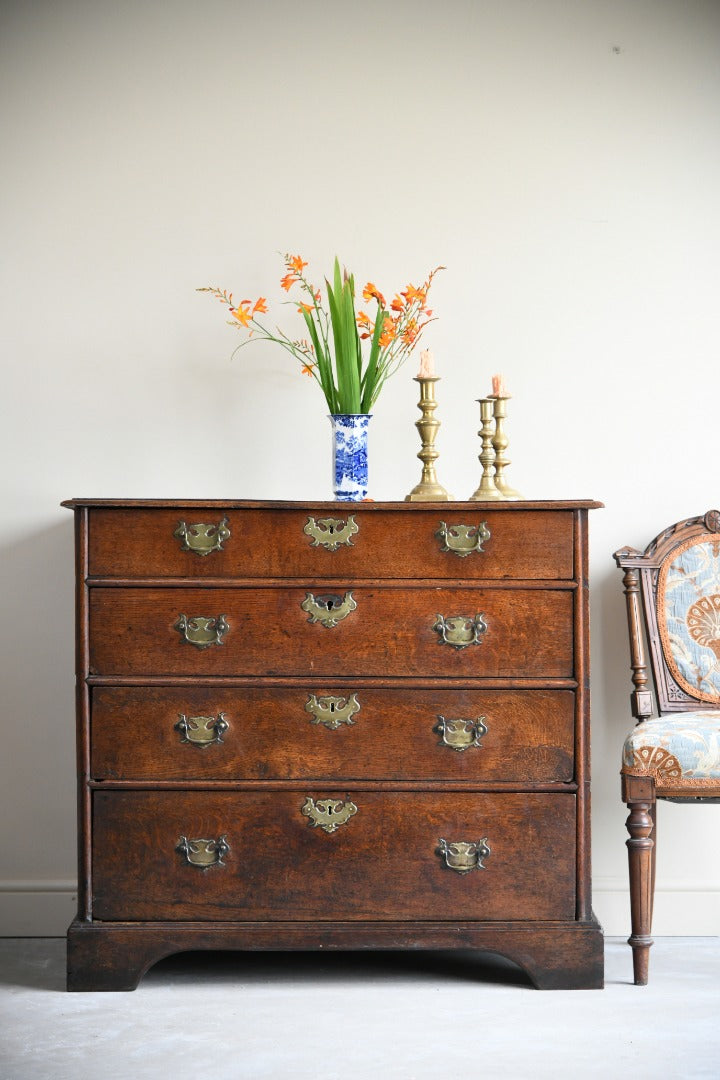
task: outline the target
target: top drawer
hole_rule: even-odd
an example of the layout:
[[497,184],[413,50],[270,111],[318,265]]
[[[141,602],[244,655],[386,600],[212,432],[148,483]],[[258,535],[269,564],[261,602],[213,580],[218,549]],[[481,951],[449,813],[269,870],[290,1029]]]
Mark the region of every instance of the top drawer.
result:
[[255,508],[91,508],[89,523],[89,576],[107,578],[290,578],[415,579],[573,579],[573,514],[571,510],[487,510],[471,505],[448,504],[447,510],[428,510],[413,504],[401,509],[357,508],[351,503],[331,507]]

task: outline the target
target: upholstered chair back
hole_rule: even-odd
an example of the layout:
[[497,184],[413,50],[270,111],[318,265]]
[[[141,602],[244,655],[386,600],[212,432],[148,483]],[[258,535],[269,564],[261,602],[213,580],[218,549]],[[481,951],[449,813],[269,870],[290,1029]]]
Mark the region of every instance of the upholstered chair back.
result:
[[[713,510],[703,516],[682,521],[664,531],[642,553],[628,547],[614,554],[618,565],[625,570],[624,584],[627,596],[634,670],[633,714],[641,721],[657,711],[664,713],[694,709],[717,709],[720,705],[720,512]],[[643,620],[645,625],[657,700],[654,708],[645,669]]]
[[701,701],[716,703],[720,700],[720,533],[710,537],[694,536],[677,545],[666,557],[659,571],[657,586],[657,619],[664,660],[674,681],[686,694]]

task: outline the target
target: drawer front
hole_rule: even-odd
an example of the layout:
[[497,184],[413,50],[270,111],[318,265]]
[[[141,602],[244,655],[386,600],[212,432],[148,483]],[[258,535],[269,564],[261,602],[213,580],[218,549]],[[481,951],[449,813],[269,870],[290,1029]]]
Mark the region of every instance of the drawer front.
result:
[[479,510],[473,506],[448,509],[446,513],[415,508],[403,510],[363,510],[340,504],[329,508],[283,509],[91,509],[89,532],[89,575],[119,578],[186,577],[201,579],[207,577],[303,577],[483,579],[570,579],[573,575],[573,512],[534,510],[523,511]]
[[[265,919],[292,920],[379,919],[528,920],[573,919],[575,914],[575,797],[568,794],[450,794],[284,790],[246,793],[94,792],[93,914],[98,920],[190,920]],[[482,843],[480,862],[452,847],[442,854],[442,840],[449,845]],[[217,859],[220,838],[226,843],[221,864],[202,867],[193,863]],[[448,859],[468,868],[466,873],[447,867]],[[318,804],[326,799],[338,803],[334,812]],[[322,826],[349,817],[329,832]]]
[[[571,678],[573,674],[573,593],[569,590],[449,588],[377,588],[341,583],[330,588],[255,587],[228,589],[93,588],[90,592],[90,670],[93,674],[300,676],[407,676]],[[333,595],[346,615],[332,627],[313,620],[323,613],[333,619],[341,613],[326,606]],[[476,624],[466,632],[478,641],[456,648],[461,619]],[[303,609],[312,598],[311,611]]]
[[239,779],[392,780],[448,780],[528,782],[572,781],[575,697],[572,691],[532,690],[528,691],[347,688],[315,683],[297,687],[94,687],[92,694],[92,775],[97,779]]

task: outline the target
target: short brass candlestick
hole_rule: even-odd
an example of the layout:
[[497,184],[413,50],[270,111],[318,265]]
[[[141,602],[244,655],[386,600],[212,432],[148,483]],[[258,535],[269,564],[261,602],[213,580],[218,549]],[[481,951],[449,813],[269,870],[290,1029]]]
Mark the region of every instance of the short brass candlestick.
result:
[[502,498],[509,500],[520,500],[522,497],[519,492],[510,486],[505,478],[505,469],[510,463],[507,453],[509,441],[505,432],[504,424],[506,416],[506,403],[509,399],[509,395],[494,395],[490,397],[494,404],[493,409],[495,424],[495,431],[492,442],[495,452],[495,485],[501,493]]
[[470,497],[470,501],[501,500],[506,498],[496,485],[494,476],[495,452],[493,447],[494,421],[494,401],[490,398],[478,399],[480,407],[481,427],[479,433],[482,447],[479,459],[483,468],[482,476],[479,487]]
[[423,447],[417,455],[423,464],[421,480],[406,497],[404,501],[452,501],[452,497],[437,480],[435,462],[440,454],[433,448],[440,424],[433,416],[436,407],[434,384],[439,381],[438,377],[415,376],[415,380],[420,386],[420,398],[418,405],[422,415],[416,423]]

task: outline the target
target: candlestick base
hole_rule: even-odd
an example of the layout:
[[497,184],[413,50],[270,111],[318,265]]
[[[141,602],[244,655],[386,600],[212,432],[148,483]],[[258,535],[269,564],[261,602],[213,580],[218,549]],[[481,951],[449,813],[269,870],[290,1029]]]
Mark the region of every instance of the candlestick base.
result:
[[491,479],[490,484],[481,482],[480,486],[476,490],[469,498],[468,501],[507,501],[509,497],[497,488]]
[[523,496],[517,491],[503,482],[502,485],[497,484],[496,480],[496,486],[500,493],[500,498],[506,501],[523,501]]
[[405,501],[420,502],[454,501],[453,496],[449,494],[443,486],[438,483],[433,483],[421,481],[405,498]]

